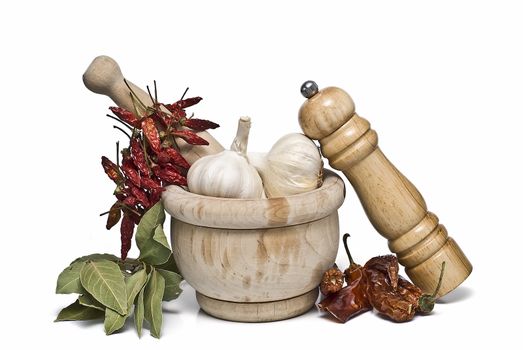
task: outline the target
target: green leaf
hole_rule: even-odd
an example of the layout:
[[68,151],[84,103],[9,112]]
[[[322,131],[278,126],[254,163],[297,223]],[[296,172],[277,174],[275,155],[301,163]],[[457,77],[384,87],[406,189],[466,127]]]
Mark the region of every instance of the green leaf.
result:
[[130,311],[136,297],[146,284],[147,280],[147,274],[145,270],[145,265],[144,268],[136,272],[129,277],[125,278],[125,282],[127,297],[127,302],[128,310]]
[[94,253],[96,254],[92,254],[80,257],[74,260],[71,264],[73,264],[77,262],[83,262],[91,260],[91,261],[100,260],[107,260],[115,262],[118,262],[120,259],[116,256],[112,254],[98,253]]
[[161,201],[159,201],[144,214],[141,219],[137,228],[135,239],[138,247],[141,250],[142,245],[149,239],[153,237],[155,229],[158,225],[162,225],[165,220],[165,214],[163,205]]
[[181,275],[179,270],[174,259],[172,252],[171,253],[168,260],[168,261],[160,265],[156,265],[155,267],[159,269],[175,272]]
[[149,238],[141,243],[139,260],[143,261],[151,265],[159,265],[167,262],[172,252],[170,247],[165,236],[165,234],[161,225],[158,225],[154,230],[152,237]]
[[83,294],[78,297],[78,300],[81,305],[88,307],[97,309],[103,311],[105,311],[105,306],[100,303],[89,294]]
[[107,307],[112,309],[122,315],[127,314],[127,297],[124,279],[119,267],[114,261],[103,260],[97,261],[87,261],[82,269],[80,273],[80,280],[83,287],[98,301]]
[[56,290],[56,294],[63,294],[76,293],[80,294],[85,292],[85,291],[81,284],[80,279],[80,272],[86,262],[80,261],[77,262],[74,262],[68,267],[63,270],[58,277],[57,281]]
[[165,286],[165,281],[161,274],[153,268],[150,278],[145,288],[144,297],[144,316],[150,326],[150,331],[152,336],[158,338],[160,337],[162,322],[162,302]]
[[118,313],[110,308],[106,308],[105,311],[104,327],[106,335],[109,335],[123,327],[127,318],[127,316],[123,316]]
[[141,289],[135,301],[135,308],[134,319],[135,327],[139,336],[140,338],[141,336],[144,318],[144,295],[145,287],[150,279],[151,275],[152,275],[152,271],[147,274],[147,276],[145,286]]
[[104,313],[103,311],[97,309],[84,306],[80,304],[78,300],[61,310],[56,319],[55,322],[61,321],[80,320],[90,320],[103,317]]
[[174,272],[165,270],[157,269],[157,270],[162,276],[165,280],[165,288],[163,296],[163,300],[166,301],[174,300],[181,294],[182,290],[179,285],[183,278],[178,274]]

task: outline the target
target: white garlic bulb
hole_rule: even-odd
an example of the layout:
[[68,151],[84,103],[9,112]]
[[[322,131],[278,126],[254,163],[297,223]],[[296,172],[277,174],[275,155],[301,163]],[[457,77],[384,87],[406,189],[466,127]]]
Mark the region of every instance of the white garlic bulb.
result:
[[217,154],[205,156],[193,163],[188,172],[187,178],[189,191],[198,194],[217,197],[253,199],[260,198],[265,198],[264,190],[261,178],[257,171],[249,162],[246,156],[246,152],[248,141],[248,137],[251,123],[249,117],[241,117],[238,123],[238,129],[236,137],[233,142],[230,150],[225,150]]
[[284,136],[278,140],[267,154],[252,153],[248,154],[249,161],[256,167],[262,178],[266,194],[269,198],[292,195],[307,192],[317,188],[322,185],[323,167],[323,162],[318,148],[311,139],[300,133],[292,133]]

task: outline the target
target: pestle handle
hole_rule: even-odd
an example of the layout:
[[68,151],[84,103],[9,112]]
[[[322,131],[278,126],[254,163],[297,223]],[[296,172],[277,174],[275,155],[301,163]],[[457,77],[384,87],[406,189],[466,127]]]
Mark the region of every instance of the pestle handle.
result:
[[[133,112],[134,108],[129,89],[124,82],[124,77],[118,64],[115,60],[108,56],[98,56],[91,63],[83,75],[83,81],[85,86],[94,93],[105,95],[110,97],[118,106]],[[204,146],[195,146],[188,144],[182,140],[177,140],[180,150],[182,154],[190,164],[203,156],[218,153],[224,150],[223,146],[210,134],[206,131],[202,131],[197,134],[208,141],[210,145]],[[152,101],[147,93],[128,80],[127,81],[130,87],[140,100],[146,105],[151,105]]]
[[464,281],[472,271],[472,265],[454,240],[449,236],[445,227],[440,224],[436,215],[428,211],[424,199],[417,189],[387,158],[379,148],[377,133],[370,128],[370,123],[355,112],[355,106],[351,98],[344,90],[334,87],[330,87],[320,90],[314,82],[308,81],[302,87],[302,94],[308,98],[301,107],[299,113],[299,121],[305,135],[320,141],[322,153],[328,159],[331,166],[343,172],[355,190],[369,219],[378,232],[389,240],[389,249],[397,254],[399,262],[405,266],[405,271],[412,281],[428,294],[435,290],[443,261],[446,261],[446,270],[438,296],[442,296],[454,289]]

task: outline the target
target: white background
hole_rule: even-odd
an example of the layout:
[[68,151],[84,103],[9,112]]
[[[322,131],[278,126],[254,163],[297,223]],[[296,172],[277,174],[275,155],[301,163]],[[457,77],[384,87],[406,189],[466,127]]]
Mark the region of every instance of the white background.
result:
[[[480,346],[521,346],[522,283],[521,246],[522,187],[523,49],[523,13],[517,1],[365,1],[235,2],[223,1],[90,1],[86,2],[30,1],[4,2],[0,6],[1,59],[0,76],[2,133],[0,137],[2,205],[0,237],[1,287],[1,347],[37,346],[58,349],[231,348],[268,349],[313,347],[317,349],[400,348],[438,349]],[[87,91],[80,77],[93,58],[104,53],[118,60],[127,78],[143,87],[157,79],[161,101],[176,101],[187,85],[191,94],[205,98],[193,111],[200,117],[220,122],[221,128],[212,133],[224,145],[231,143],[239,115],[250,115],[253,121],[249,150],[264,151],[284,133],[300,131],[296,114],[303,100],[298,89],[304,80],[315,79],[320,86],[336,85],[350,92],[360,113],[379,132],[381,149],[423,194],[431,211],[435,212],[475,266],[473,273],[460,288],[437,304],[433,315],[397,325],[369,312],[342,325],[323,318],[316,310],[292,320],[262,324],[242,324],[216,320],[199,311],[192,289],[188,285],[179,300],[164,304],[163,338],[155,340],[146,331],[139,341],[131,322],[121,333],[106,337],[101,322],[53,322],[58,311],[75,299],[71,295],[54,295],[56,276],[75,257],[96,252],[119,253],[119,231],[106,231],[99,213],[108,209],[112,201],[112,184],[105,176],[99,163],[102,155],[114,157],[114,143],[120,136],[106,116],[111,100]],[[345,203],[339,211],[342,232],[351,232],[353,256],[362,263],[372,256],[387,253],[386,241],[371,228],[352,189],[348,186]],[[346,267],[347,261],[340,250],[338,264]]]

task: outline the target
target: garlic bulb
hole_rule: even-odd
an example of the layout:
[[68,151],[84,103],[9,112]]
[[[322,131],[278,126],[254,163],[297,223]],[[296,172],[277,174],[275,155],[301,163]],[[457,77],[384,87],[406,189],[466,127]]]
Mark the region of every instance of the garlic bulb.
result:
[[237,134],[231,146],[231,150],[225,150],[217,154],[205,156],[193,163],[188,172],[187,178],[189,191],[195,193],[204,195],[217,197],[253,199],[258,198],[265,198],[265,195],[261,178],[257,171],[249,162],[246,155],[249,131],[251,123],[249,117],[243,117],[239,120]]
[[270,198],[297,194],[307,192],[317,188],[322,185],[322,176],[323,164],[319,150],[312,140],[300,133],[292,133],[284,136],[278,140],[267,154],[262,154],[252,153],[248,154],[249,161],[256,167],[262,178],[266,195]]

